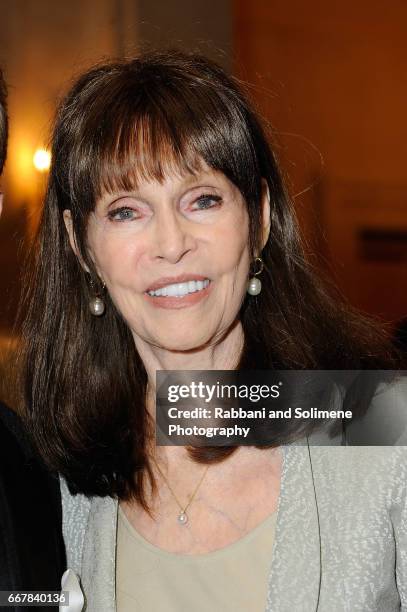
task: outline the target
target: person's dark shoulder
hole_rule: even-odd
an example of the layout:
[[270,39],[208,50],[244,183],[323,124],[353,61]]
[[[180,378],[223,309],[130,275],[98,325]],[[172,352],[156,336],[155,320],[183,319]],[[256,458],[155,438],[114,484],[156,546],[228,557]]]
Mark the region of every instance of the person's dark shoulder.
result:
[[60,498],[59,481],[56,475],[51,474],[47,469],[39,455],[34,448],[24,424],[19,415],[2,402],[0,400],[0,455],[2,458],[0,469],[0,473],[7,471],[9,478],[11,474],[17,475],[21,482],[21,487],[23,487],[26,481],[31,487],[33,483],[27,481],[33,480],[49,496],[51,496],[53,504],[58,508],[60,505]]
[[14,411],[7,406],[0,400],[0,419],[6,427],[13,431],[17,429],[21,428],[20,418],[18,416]]
[[28,458],[33,456],[33,450],[26,433],[21,419],[15,412],[2,402],[0,400],[0,432],[4,443],[4,437],[14,440],[17,445],[19,450]]
[[58,590],[60,586],[60,579],[65,568],[65,552],[62,535],[62,516],[61,497],[58,477],[48,471],[31,444],[22,419],[8,407],[0,402],[0,590]]

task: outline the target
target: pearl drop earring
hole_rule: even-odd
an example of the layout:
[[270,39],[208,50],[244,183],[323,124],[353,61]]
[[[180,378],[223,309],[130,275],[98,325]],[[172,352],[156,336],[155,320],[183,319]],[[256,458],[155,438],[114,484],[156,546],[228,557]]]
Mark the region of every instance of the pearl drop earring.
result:
[[[95,295],[90,299],[89,304],[89,310],[93,316],[100,316],[104,314],[105,310],[105,303],[100,294],[100,292],[95,292],[95,284],[92,278],[90,284],[91,289],[94,291]],[[103,281],[102,286],[102,292],[105,288],[105,284]]]
[[256,277],[263,271],[264,265],[263,260],[259,257],[254,258],[254,266],[259,268],[257,271],[253,272],[253,276],[249,280],[247,284],[247,293],[254,296],[258,295],[261,291],[262,285],[260,279]]

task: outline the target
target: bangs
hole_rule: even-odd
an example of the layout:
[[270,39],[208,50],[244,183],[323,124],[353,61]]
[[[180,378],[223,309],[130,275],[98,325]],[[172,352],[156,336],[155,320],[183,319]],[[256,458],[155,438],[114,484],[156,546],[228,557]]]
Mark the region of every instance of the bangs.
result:
[[98,199],[106,193],[135,190],[141,182],[154,180],[162,183],[169,174],[198,173],[204,161],[212,169],[223,172],[247,197],[248,182],[252,184],[257,168],[246,120],[239,106],[240,99],[221,89],[209,79],[189,79],[185,74],[172,74],[166,66],[166,74],[152,73],[150,65],[150,73],[145,75],[133,69],[127,71],[104,86],[103,90],[99,87],[92,91],[92,96],[82,96],[82,138],[76,143],[86,143],[86,151],[77,149],[74,154],[77,161],[70,164],[72,171],[70,181],[72,202],[81,216],[93,210]]
[[169,174],[183,175],[187,173],[196,173],[202,165],[202,153],[194,148],[194,143],[178,130],[172,128],[166,117],[159,113],[144,112],[129,117],[114,130],[107,142],[102,144],[103,149],[100,153],[100,163],[98,180],[94,184],[95,200],[105,193],[114,193],[120,191],[131,191],[136,189],[141,182],[156,181],[162,183]]

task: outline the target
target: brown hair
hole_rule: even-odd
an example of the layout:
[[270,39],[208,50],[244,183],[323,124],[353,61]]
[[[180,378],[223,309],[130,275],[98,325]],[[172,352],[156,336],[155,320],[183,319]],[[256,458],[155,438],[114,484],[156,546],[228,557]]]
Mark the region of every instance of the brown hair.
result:
[[[246,340],[237,369],[370,369],[391,367],[393,363],[383,332],[328,293],[305,259],[291,202],[285,189],[275,157],[260,122],[236,80],[205,57],[174,51],[143,55],[130,61],[114,62],[98,66],[79,78],[59,108],[54,129],[49,184],[37,240],[37,252],[26,296],[28,314],[24,324],[24,351],[25,401],[33,434],[48,465],[65,476],[72,491],[137,499],[146,509],[143,482],[147,473],[153,481],[147,452],[148,424],[145,403],[147,375],[127,326],[107,295],[106,315],[97,319],[88,313],[89,289],[86,274],[71,250],[62,217],[63,209],[70,209],[80,252],[93,277],[98,278],[86,246],[87,219],[100,193],[118,188],[131,189],[141,177],[161,180],[170,169],[193,172],[199,159],[226,175],[238,188],[246,200],[249,216],[251,254],[256,253],[261,230],[260,205],[262,178],[266,179],[271,195],[271,238],[263,250],[263,290],[258,297],[247,296],[240,314]],[[192,458],[202,463],[220,461],[236,450],[232,448],[190,448]],[[299,437],[303,432],[294,421],[283,430],[270,435],[269,446],[276,446]]]
[[3,78],[2,72],[0,70],[0,174],[2,172],[6,158],[7,151],[8,129],[7,104],[6,100],[7,96],[7,91],[5,82]]

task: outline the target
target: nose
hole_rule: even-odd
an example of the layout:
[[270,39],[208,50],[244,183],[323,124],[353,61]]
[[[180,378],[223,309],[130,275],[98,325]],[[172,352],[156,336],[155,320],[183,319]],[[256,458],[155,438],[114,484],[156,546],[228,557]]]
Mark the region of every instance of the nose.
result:
[[153,257],[160,259],[164,259],[171,263],[176,263],[181,260],[186,253],[194,248],[195,240],[191,232],[188,220],[174,210],[168,210],[156,215],[154,227]]

